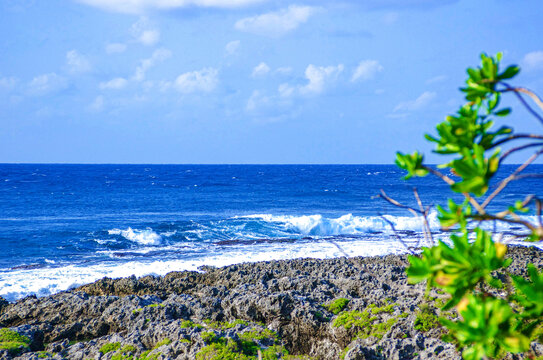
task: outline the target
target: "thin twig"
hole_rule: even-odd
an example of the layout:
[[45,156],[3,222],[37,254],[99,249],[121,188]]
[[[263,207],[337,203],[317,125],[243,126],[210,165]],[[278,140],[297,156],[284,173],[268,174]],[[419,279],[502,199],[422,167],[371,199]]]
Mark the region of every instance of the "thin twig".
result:
[[397,207],[406,209],[416,216],[421,215],[424,213],[419,211],[419,210],[406,205],[401,204],[401,203],[394,199],[388,196],[382,188],[381,191],[380,189],[381,194],[376,196],[382,197],[384,200]]
[[543,178],[543,174],[523,174],[515,177],[515,180],[519,180],[527,178]]
[[[527,206],[532,200],[532,199],[536,196],[532,194],[527,196],[524,199],[521,204],[523,208],[524,207]],[[497,217],[505,217],[513,213],[508,209],[496,214]]]
[[513,173],[503,180],[500,183],[494,192],[487,197],[485,201],[481,205],[483,209],[507,186],[510,182],[514,180],[517,175],[521,172],[529,165],[542,153],[543,153],[543,149],[533,154],[526,162],[518,167]]
[[529,134],[514,134],[516,135],[511,135],[498,141],[486,150],[493,148],[502,144],[509,141],[517,139],[543,139],[543,135]]
[[516,147],[510,149],[503,154],[500,158],[499,162],[502,163],[505,159],[506,158],[515,152],[520,151],[531,147],[542,146],[543,148],[543,142],[538,142],[534,143],[531,143]]
[[512,87],[506,83],[502,82],[500,83],[506,86],[506,90],[499,91],[501,92],[507,92],[512,91],[516,95],[519,100],[531,114],[535,117],[543,124],[543,118],[534,110],[532,108],[526,101],[522,96],[521,93],[528,95],[538,106],[543,111],[543,101],[534,93],[527,89],[518,87],[516,88]]
[[433,237],[431,231],[429,223],[428,218],[427,219],[429,207],[425,210],[417,190],[416,188],[413,188],[413,191],[421,212],[425,228],[425,239],[429,241],[428,244],[433,246],[434,242]]
[[392,229],[394,234],[397,239],[406,249],[411,255],[414,255],[415,253],[414,251],[410,249],[410,248],[403,240],[399,235],[396,230],[393,223],[381,214],[378,215],[384,220],[384,221],[388,223],[388,224],[391,228]]
[[[386,201],[395,206],[401,208],[406,209],[411,212],[414,216],[421,216],[425,215],[416,209],[406,205],[401,204],[401,203],[394,199],[388,196],[383,189],[380,190],[381,194],[377,195],[382,198]],[[420,247],[420,241],[417,242],[417,247]],[[424,235],[426,239],[426,234],[424,234]]]
[[440,178],[444,181],[449,185],[451,185],[451,186],[455,184],[455,181],[450,178],[446,175],[428,166],[422,165],[422,169],[423,168],[431,173],[436,176]]
[[332,240],[326,240],[330,243],[336,246],[341,253],[347,258],[349,258],[350,257],[342,247],[334,241]]
[[534,225],[527,221],[521,219],[519,220],[515,219],[511,219],[503,217],[499,217],[494,215],[488,214],[476,214],[474,215],[470,215],[466,217],[471,218],[476,220],[487,221],[496,220],[508,223],[522,225],[529,229],[529,230],[533,232],[537,232],[537,228]]
[[537,197],[535,201],[536,205],[536,213],[540,229],[541,228],[543,228],[542,212],[542,201],[538,198]]
[[[455,181],[438,171],[430,167],[426,166],[423,165],[422,167],[431,173],[440,178],[444,181],[451,186],[455,184]],[[462,193],[469,201],[472,206],[481,214],[485,214],[484,206],[483,208],[469,193],[463,192],[465,193]]]

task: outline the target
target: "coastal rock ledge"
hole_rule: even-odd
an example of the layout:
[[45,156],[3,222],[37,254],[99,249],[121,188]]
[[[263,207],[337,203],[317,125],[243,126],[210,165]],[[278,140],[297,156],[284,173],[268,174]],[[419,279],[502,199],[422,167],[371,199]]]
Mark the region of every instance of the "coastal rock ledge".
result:
[[[76,289],[41,298],[31,296],[10,304],[0,301],[0,359],[140,359],[336,359],[355,360],[374,359],[460,359],[453,345],[441,341],[444,330],[436,319],[436,315],[455,317],[455,312],[441,313],[439,309],[445,295],[432,291],[429,298],[424,298],[424,284],[408,285],[405,271],[407,257],[390,255],[381,257],[340,258],[325,260],[305,259],[239,264],[220,268],[204,267],[201,272],[172,272],[163,277],[149,276],[141,278],[103,279]],[[515,247],[508,250],[514,261],[508,271],[522,275],[527,261],[543,268],[542,252],[535,248]],[[543,356],[543,345],[533,342],[532,349],[536,356]],[[523,356],[508,357],[517,360]]]

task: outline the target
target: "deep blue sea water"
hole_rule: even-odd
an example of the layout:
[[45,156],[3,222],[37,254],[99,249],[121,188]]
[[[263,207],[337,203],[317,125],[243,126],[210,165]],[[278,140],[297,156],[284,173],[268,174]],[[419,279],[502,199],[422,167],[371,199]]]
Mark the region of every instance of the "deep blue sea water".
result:
[[[406,252],[406,245],[416,245],[422,237],[420,220],[376,197],[381,188],[401,202],[416,206],[411,189],[416,186],[425,204],[444,203],[449,193],[441,180],[430,177],[407,182],[401,180],[402,171],[391,165],[67,165],[4,164],[0,166],[0,296],[13,300],[30,294],[45,295],[90,282],[105,276],[114,277],[165,273],[176,270],[194,270],[203,265],[223,265],[241,262],[304,257],[326,258],[342,256],[377,255]],[[512,184],[492,205],[499,208],[530,193],[543,194],[543,180],[530,178]],[[382,215],[392,222],[407,243],[398,242]],[[543,174],[543,165],[533,165],[529,171]],[[434,212],[430,218],[433,227],[438,232],[438,223]]]

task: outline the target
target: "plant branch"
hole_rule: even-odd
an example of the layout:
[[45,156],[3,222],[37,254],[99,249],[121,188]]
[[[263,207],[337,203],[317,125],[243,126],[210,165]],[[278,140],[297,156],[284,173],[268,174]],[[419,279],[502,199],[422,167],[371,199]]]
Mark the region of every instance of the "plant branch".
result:
[[[451,179],[451,178],[432,168],[424,165],[422,165],[422,167],[434,175],[440,178],[444,181],[449,185],[451,186],[455,184],[455,181]],[[472,196],[467,193],[464,192],[463,195],[468,199],[470,203],[479,213],[484,214],[485,214],[484,206],[483,208]]]
[[512,87],[506,83],[501,82],[507,89],[499,92],[507,92],[512,91],[516,95],[519,100],[531,114],[535,117],[543,124],[543,118],[534,110],[530,106],[522,96],[521,93],[528,95],[538,106],[543,111],[543,102],[536,94],[529,90],[525,88],[517,87]]
[[519,180],[527,178],[543,178],[543,174],[522,174],[524,175],[519,175],[515,177],[515,180]]
[[505,159],[506,158],[515,152],[520,151],[531,147],[542,146],[543,148],[543,142],[538,142],[534,143],[531,143],[516,147],[510,149],[503,154],[500,158],[500,163],[502,163]]
[[[533,195],[529,195],[527,196],[526,196],[522,203],[522,207],[524,207],[528,205],[532,200],[535,196]],[[504,217],[511,214],[515,214],[508,209],[496,214],[497,217]]]
[[434,175],[440,178],[449,185],[451,186],[455,184],[455,181],[450,178],[446,175],[428,166],[422,165],[422,168],[428,171]]
[[394,199],[388,196],[382,188],[381,191],[380,189],[381,194],[376,196],[381,197],[388,202],[393,205],[397,207],[406,209],[416,216],[420,215],[425,213],[419,211],[419,210],[406,205],[401,204],[401,203]]
[[425,210],[417,190],[416,188],[413,188],[413,191],[421,212],[425,228],[425,239],[429,240],[429,244],[434,244],[434,242],[429,223],[428,218],[428,212],[430,208],[431,207],[427,207]]
[[542,201],[538,198],[537,197],[535,201],[536,205],[536,213],[540,229],[541,228],[543,228],[542,212]]
[[490,147],[487,149],[491,149],[502,144],[512,140],[521,139],[539,139],[543,140],[543,135],[529,134],[514,134],[516,135],[511,135],[506,137],[495,143]]
[[513,224],[523,225],[531,231],[533,232],[537,232],[537,228],[534,225],[527,221],[520,219],[509,219],[504,217],[500,217],[495,215],[487,214],[481,215],[483,214],[477,214],[473,215],[470,215],[466,217],[482,221],[491,221],[495,220]]
[[412,250],[410,248],[399,235],[396,230],[394,224],[384,216],[381,214],[379,214],[382,219],[386,222],[387,222],[393,231],[394,234],[396,238],[406,249],[411,255],[415,255],[415,252]]
[[517,168],[513,173],[503,180],[500,183],[494,192],[487,197],[485,201],[481,205],[483,209],[508,185],[511,181],[515,180],[515,177],[529,165],[543,152],[543,148],[535,153],[524,163]]

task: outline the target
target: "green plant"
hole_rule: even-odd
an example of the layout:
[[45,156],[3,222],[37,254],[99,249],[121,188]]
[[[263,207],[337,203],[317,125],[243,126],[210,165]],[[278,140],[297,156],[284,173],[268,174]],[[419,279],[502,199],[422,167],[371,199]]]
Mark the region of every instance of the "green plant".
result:
[[114,342],[112,343],[108,343],[102,346],[99,350],[102,354],[105,354],[114,351],[118,350],[122,347],[121,346],[120,342]]
[[160,352],[156,353],[151,353],[152,350],[147,350],[143,352],[142,352],[138,358],[136,359],[141,360],[156,360],[161,353]]
[[217,341],[217,335],[212,331],[207,331],[209,332],[205,332],[201,333],[201,337],[203,341],[207,344],[211,344]]
[[442,327],[436,315],[429,306],[425,306],[421,306],[420,310],[416,314],[414,324],[414,328],[422,332],[427,332],[435,328]]
[[375,304],[369,304],[368,307],[373,314],[387,313],[391,313],[394,311],[393,308],[395,304],[391,304],[385,305],[380,307]]
[[338,298],[333,301],[329,304],[327,305],[323,304],[323,307],[334,314],[335,315],[339,314],[347,305],[351,301],[345,298]]
[[227,322],[213,321],[209,319],[205,319],[204,322],[208,328],[214,329],[217,330],[224,330],[233,328],[238,325],[247,326],[250,324],[246,321],[241,319],[236,319],[230,322]]
[[196,360],[249,360],[255,358],[241,352],[237,343],[230,339],[228,342],[213,343],[202,348],[196,355]]
[[273,331],[266,328],[264,329],[252,329],[244,332],[239,335],[240,338],[244,340],[250,341],[259,340],[264,340],[268,339],[269,340],[276,341],[278,337],[276,332]]
[[15,355],[20,353],[25,350],[29,349],[30,340],[29,338],[14,331],[6,328],[0,328],[0,349],[7,350],[10,354]]
[[346,329],[350,329],[354,327],[362,328],[366,328],[370,327],[377,318],[376,316],[372,316],[366,311],[350,311],[341,313],[333,322],[333,327],[343,327]]
[[277,345],[273,345],[263,349],[259,345],[253,341],[241,338],[237,341],[229,338],[219,337],[215,337],[212,342],[209,343],[196,354],[196,360],[254,360],[259,359],[259,352],[262,360],[276,360],[280,358],[284,358],[288,355],[288,351],[283,346]]
[[333,327],[342,327],[348,330],[355,330],[357,338],[364,338],[373,337],[380,339],[384,336],[399,319],[405,317],[401,314],[396,317],[391,317],[385,320],[379,318],[378,314],[385,314],[391,312],[387,309],[394,304],[392,304],[382,307],[378,307],[372,303],[363,311],[345,311],[339,314],[332,324]]
[[132,345],[126,345],[121,348],[121,352],[126,353],[136,353],[137,351],[136,347]]
[[[436,167],[425,165],[423,154],[416,152],[409,154],[397,153],[396,164],[408,172],[404,179],[431,174],[443,180],[453,192],[463,196],[462,202],[449,199],[447,208],[437,205],[441,228],[451,231],[450,244],[440,240],[432,246],[423,248],[421,254],[409,256],[408,280],[412,283],[427,281],[428,288],[437,287],[450,295],[443,307],[444,311],[456,306],[460,318],[453,320],[444,317],[439,320],[450,330],[448,338],[457,345],[465,359],[477,359],[501,356],[507,352],[520,353],[529,351],[531,341],[543,321],[543,274],[532,265],[528,265],[529,278],[506,276],[507,287],[494,273],[507,267],[512,261],[505,258],[507,246],[492,239],[494,235],[480,227],[483,222],[506,223],[525,229],[527,233],[517,232],[518,236],[530,241],[543,240],[542,200],[535,194],[514,202],[508,207],[492,211],[489,206],[511,181],[542,174],[521,174],[543,151],[543,135],[514,133],[512,128],[504,125],[494,131],[493,124],[511,113],[511,109],[499,107],[503,95],[510,93],[516,96],[527,110],[543,125],[543,119],[529,104],[523,96],[528,96],[543,110],[543,102],[534,93],[524,88],[511,86],[507,82],[521,70],[516,66],[510,66],[500,72],[501,53],[493,58],[482,53],[480,67],[467,69],[468,78],[463,89],[466,102],[454,115],[448,116],[436,126],[437,136],[426,135],[427,140],[436,144],[435,153],[447,156],[447,160]],[[503,163],[511,155],[527,149],[537,149],[528,159],[502,180],[496,180],[496,174],[503,169]],[[424,208],[415,189],[418,208],[404,206],[382,192],[382,197],[386,200],[420,215],[423,219],[427,239],[434,242],[427,219],[429,207]],[[531,211],[537,217],[537,222],[531,222],[521,215]],[[506,295],[497,295],[504,289],[508,290]]]
[[203,326],[199,324],[192,322],[194,321],[188,320],[184,320],[183,322],[182,320],[180,327],[183,328],[196,328],[200,329],[204,327]]
[[136,347],[132,345],[125,345],[111,357],[111,360],[130,360],[134,359],[134,356],[137,351]]
[[155,345],[153,348],[154,349],[161,347],[159,346],[167,345],[171,344],[172,341],[168,338],[164,338],[164,339],[160,341],[156,344]]

